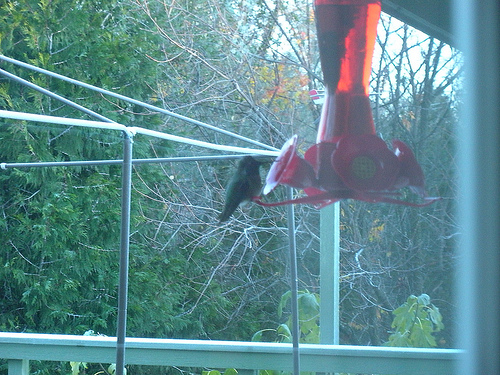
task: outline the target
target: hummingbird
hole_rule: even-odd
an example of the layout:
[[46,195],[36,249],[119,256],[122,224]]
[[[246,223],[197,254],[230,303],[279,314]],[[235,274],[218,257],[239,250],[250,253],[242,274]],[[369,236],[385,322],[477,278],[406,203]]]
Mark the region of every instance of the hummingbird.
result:
[[259,168],[262,163],[251,156],[245,156],[239,161],[237,169],[231,178],[226,188],[226,192],[225,205],[223,210],[219,217],[219,223],[226,222],[240,204],[249,202],[254,196],[258,196],[262,187],[261,176],[260,178]]

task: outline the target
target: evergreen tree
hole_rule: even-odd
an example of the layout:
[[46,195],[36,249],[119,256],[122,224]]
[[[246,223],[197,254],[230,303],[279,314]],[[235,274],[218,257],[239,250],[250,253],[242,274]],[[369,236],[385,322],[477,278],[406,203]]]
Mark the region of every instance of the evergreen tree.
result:
[[[275,2],[195,1],[27,1],[1,4],[0,44],[1,54],[183,114],[280,148],[293,133],[300,133],[303,150],[314,142],[320,110],[308,99],[309,88],[322,88],[311,9],[306,1]],[[254,206],[236,212],[234,221],[218,227],[215,219],[222,208],[223,188],[231,173],[232,161],[136,165],[133,174],[132,216],[128,335],[133,336],[249,340],[254,332],[283,323],[275,312],[282,295],[289,289],[285,208],[267,209]],[[457,229],[454,220],[453,129],[456,109],[457,55],[436,41],[412,33],[384,16],[379,31],[379,47],[372,77],[373,106],[377,129],[385,139],[399,138],[411,145],[424,169],[430,194],[446,198],[424,209],[347,201],[342,203],[342,266],[341,342],[349,344],[382,344],[392,323],[390,313],[410,295],[430,294],[446,320],[451,314],[452,295],[453,243]],[[115,335],[121,175],[120,166],[7,169],[0,173],[1,232],[0,237],[0,330],[82,334],[88,330]],[[121,159],[122,137],[111,131],[2,120],[0,162]],[[244,145],[241,141],[33,72],[4,63],[3,68],[124,125],[140,126],[221,144]],[[296,209],[301,289],[318,292],[319,213],[313,208],[299,205]],[[62,117],[89,118],[71,108],[5,78],[0,78],[0,108]],[[136,136],[133,157],[213,155],[217,152]],[[452,340],[448,331],[443,329],[440,342]],[[280,189],[270,199],[284,198]],[[422,59],[414,60],[416,50]]]

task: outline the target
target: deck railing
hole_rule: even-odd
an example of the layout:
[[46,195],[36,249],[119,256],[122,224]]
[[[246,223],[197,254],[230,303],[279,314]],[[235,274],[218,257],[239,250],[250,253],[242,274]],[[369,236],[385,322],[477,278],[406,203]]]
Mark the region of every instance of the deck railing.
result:
[[[240,370],[256,370],[261,369],[291,371],[293,366],[291,345],[287,344],[225,341],[131,338],[126,338],[126,363],[132,365],[145,365],[214,368],[218,369],[233,368]],[[461,353],[459,349],[430,349],[329,345],[303,344],[300,348],[301,371],[332,373],[399,374],[455,374]],[[29,360],[46,361],[66,361],[96,363],[113,363],[116,359],[116,337],[13,333],[0,333],[0,359],[8,359],[8,375],[29,375]]]

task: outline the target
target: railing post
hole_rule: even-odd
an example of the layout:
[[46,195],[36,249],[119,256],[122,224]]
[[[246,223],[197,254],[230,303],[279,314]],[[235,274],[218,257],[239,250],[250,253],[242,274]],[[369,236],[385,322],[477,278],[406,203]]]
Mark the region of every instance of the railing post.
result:
[[29,360],[18,360],[10,359],[12,360],[8,360],[8,375],[29,375]]
[[122,186],[121,217],[120,251],[119,274],[118,303],[117,339],[116,358],[116,375],[122,375],[126,372],[124,370],[125,362],[125,346],[127,313],[128,285],[129,249],[130,223],[131,189],[132,163],[132,156],[133,134],[124,132],[123,160],[122,171]]
[[340,290],[339,286],[340,276],[340,252],[339,248],[340,238],[340,201],[325,207],[320,210],[320,343],[339,345],[339,298]]
[[[293,357],[293,375],[300,375],[300,355],[299,350],[300,330],[299,323],[298,300],[298,284],[297,263],[296,240],[295,226],[294,205],[288,205],[287,210],[288,231],[289,241],[290,262],[291,276],[291,288],[292,296],[291,300],[292,320],[292,335]],[[292,187],[287,187],[287,199],[293,199]]]

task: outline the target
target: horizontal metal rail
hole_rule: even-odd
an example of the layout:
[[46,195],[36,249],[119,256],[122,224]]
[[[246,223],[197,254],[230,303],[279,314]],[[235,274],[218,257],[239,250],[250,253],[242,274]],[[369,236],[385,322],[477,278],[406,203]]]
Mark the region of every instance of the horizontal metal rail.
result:
[[[65,76],[35,66],[6,56],[0,55],[0,60],[6,61],[25,68],[65,81],[84,88],[128,102],[151,110],[157,112],[203,127],[264,148],[273,151],[279,151],[274,147],[226,130],[176,113],[153,105],[112,92]],[[48,90],[41,89],[40,87],[33,87],[37,85],[30,84],[30,87],[46,94]],[[3,71],[5,75],[12,79],[15,76],[7,72]],[[26,80],[22,80],[22,84],[26,84]],[[61,96],[58,96],[57,100],[61,100]],[[84,111],[88,114],[88,109]],[[54,97],[53,92],[50,96]],[[16,81],[20,82],[18,77]],[[74,103],[70,106],[74,107]],[[70,105],[68,102],[64,103]]]
[[[168,339],[126,338],[127,364],[211,368],[261,369],[291,371],[293,367],[291,344],[263,343],[228,341],[188,340]],[[455,374],[462,351],[455,349],[430,349],[303,344],[299,347],[301,351],[301,371],[338,373],[342,372],[380,374]],[[29,360],[48,361],[68,361],[98,363],[114,363],[116,354],[116,338],[112,337],[14,333],[0,333],[0,358],[9,360],[9,375],[23,374]]]
[[[114,160],[110,159],[108,160],[92,160],[70,161],[38,162],[14,163],[8,163],[0,162],[0,170],[4,170],[14,168],[27,168],[50,167],[64,167],[87,166],[112,165],[121,165],[124,161],[120,159]],[[241,158],[241,155],[207,155],[203,156],[192,156],[180,157],[158,158],[136,159],[132,159],[132,164],[136,165],[145,164],[174,163],[208,161],[229,160]],[[255,154],[252,156],[258,159],[262,159],[262,156]]]
[[111,130],[118,130],[126,133],[132,137],[138,134],[150,136],[158,138],[205,148],[228,152],[237,152],[249,154],[255,154],[273,156],[278,156],[279,151],[253,149],[242,147],[221,145],[174,135],[138,127],[130,127],[120,124],[101,121],[94,121],[79,119],[59,117],[11,111],[0,110],[0,118],[38,122],[49,123],[70,126],[75,126],[91,128],[97,128]]

